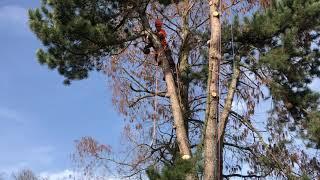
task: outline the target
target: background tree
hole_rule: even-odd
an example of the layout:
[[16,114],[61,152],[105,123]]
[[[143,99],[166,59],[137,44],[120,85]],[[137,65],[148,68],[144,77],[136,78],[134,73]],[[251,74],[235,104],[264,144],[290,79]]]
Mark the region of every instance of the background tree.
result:
[[16,173],[13,173],[12,175],[13,179],[18,180],[39,180],[39,178],[35,175],[33,171],[26,169],[24,169]]
[[[157,177],[166,177],[166,169],[177,167],[177,176],[187,169],[202,176],[204,171],[207,179],[239,177],[248,178],[271,177],[286,178],[318,177],[319,173],[319,156],[302,146],[302,141],[317,147],[319,140],[316,135],[319,130],[319,95],[311,91],[308,86],[319,74],[319,54],[315,43],[319,43],[319,3],[315,0],[287,0],[275,1],[271,4],[267,1],[206,1],[196,0],[174,1],[159,1],[57,0],[43,1],[41,8],[30,11],[30,27],[46,47],[42,50],[37,51],[39,62],[57,71],[66,78],[65,83],[69,85],[71,81],[87,78],[90,71],[94,70],[103,71],[108,75],[113,92],[113,101],[119,111],[129,122],[124,132],[128,142],[127,150],[128,154],[124,160],[118,160],[112,157],[110,147],[100,144],[91,138],[83,138],[78,142],[76,158],[87,165],[85,170],[89,171],[109,162],[114,162],[119,165],[121,174],[125,176],[143,176],[144,170],[151,166],[148,173]],[[163,54],[164,50],[152,29],[152,24],[156,18],[161,18],[165,23],[171,55]],[[154,60],[154,53],[147,56],[142,53],[146,33],[152,38],[159,57],[163,62],[163,67],[158,67]],[[256,105],[265,102],[274,102],[268,119],[255,118]],[[178,77],[173,77],[167,61],[170,57],[177,63]],[[191,156],[192,168],[180,168],[179,162]],[[232,107],[232,103],[242,105],[242,110]],[[160,68],[165,76],[165,82],[161,81]],[[167,91],[171,97],[164,96]]]

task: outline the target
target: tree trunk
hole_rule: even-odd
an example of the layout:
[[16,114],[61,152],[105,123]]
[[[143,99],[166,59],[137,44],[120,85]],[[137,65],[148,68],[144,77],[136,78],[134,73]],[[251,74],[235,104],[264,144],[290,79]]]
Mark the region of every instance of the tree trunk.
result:
[[167,90],[170,97],[171,106],[174,122],[174,124],[176,128],[177,142],[179,147],[180,154],[182,159],[190,159],[192,155],[185,125],[185,122],[181,106],[180,106],[178,94],[176,85],[171,69],[169,65],[169,61],[173,61],[172,58],[171,54],[167,53],[166,52],[164,48],[162,46],[158,38],[152,31],[150,27],[149,22],[146,15],[144,10],[142,10],[140,18],[141,18],[143,27],[145,28],[149,35],[151,35],[155,50],[158,51],[159,55],[158,54],[159,61],[161,61],[163,65],[163,70],[167,86]]
[[[190,49],[189,44],[189,38],[188,40],[189,34],[189,22],[188,24],[189,18],[189,0],[185,0],[184,3],[184,10],[182,13],[182,40],[179,57],[178,59],[177,70],[176,69],[177,75],[177,79],[178,91],[180,99],[180,105],[182,110],[187,137],[189,140],[189,122],[188,122],[190,117],[189,96],[189,86],[188,73],[189,63],[188,61]],[[185,179],[188,180],[194,180],[198,179],[197,174],[192,172],[193,173],[187,173]]]
[[221,55],[220,52],[220,40],[221,30],[219,12],[218,13],[219,5],[219,0],[212,0],[209,2],[210,6],[210,13],[211,35],[209,53],[209,65],[208,88],[206,119],[204,137],[204,156],[205,160],[204,169],[204,180],[218,180],[222,179],[222,170],[220,166],[221,152],[221,147],[218,136],[218,120],[219,108],[218,110],[219,102],[219,68]]
[[[187,78],[188,74],[187,75],[187,70],[189,66],[188,60],[189,54],[189,49],[186,44],[186,46],[184,46],[187,40],[187,33],[186,31],[183,35],[184,42],[182,46],[181,47],[181,53],[179,58],[179,62],[178,67],[179,65],[179,71],[177,71],[178,76],[177,78],[178,82],[178,86],[180,98],[180,103],[182,110],[184,118],[187,135],[187,136],[189,140],[189,127],[188,120],[190,117],[190,112],[188,99],[189,91],[189,82]],[[196,175],[196,174],[191,173],[186,175],[186,180],[194,180],[198,179]]]
[[179,101],[176,84],[175,82],[167,59],[172,57],[167,56],[166,57],[164,53],[160,53],[159,59],[163,62],[164,69],[164,73],[167,86],[167,90],[170,97],[171,106],[174,119],[174,124],[176,128],[176,132],[178,144],[182,159],[190,159],[191,157],[191,152],[188,138],[182,111]]
[[180,103],[185,123],[186,132],[188,137],[188,126],[188,120],[190,117],[189,105],[188,101],[189,89],[189,83],[187,79],[187,75],[188,76],[186,72],[188,67],[188,57],[189,53],[187,52],[183,52],[180,59],[179,69],[177,72],[178,75],[177,80],[178,90],[180,99]]
[[[181,106],[184,117],[187,134],[188,137],[189,131],[188,119],[190,118],[190,112],[188,99],[189,95],[189,83],[187,71],[189,67],[189,63],[188,60],[190,51],[188,36],[189,38],[189,14],[187,10],[183,11],[182,20],[182,40],[179,57],[177,67],[178,67],[177,72],[178,89],[179,93],[180,101]],[[184,4],[185,10],[189,5],[189,0],[185,0]]]

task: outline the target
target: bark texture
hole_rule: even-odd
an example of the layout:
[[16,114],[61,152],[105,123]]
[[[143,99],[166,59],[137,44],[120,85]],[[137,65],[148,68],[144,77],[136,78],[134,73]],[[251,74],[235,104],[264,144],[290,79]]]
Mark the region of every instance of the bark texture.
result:
[[143,14],[143,10],[142,13],[140,17],[141,18],[143,27],[145,28],[147,32],[151,37],[155,47],[154,46],[155,49],[158,53],[158,57],[161,62],[162,62],[165,79],[167,86],[167,90],[168,94],[170,97],[171,107],[173,116],[174,124],[176,128],[177,141],[179,148],[181,158],[186,159],[190,159],[192,155],[188,138],[187,129],[186,129],[184,117],[182,108],[180,105],[179,96],[177,86],[171,69],[169,63],[169,61],[173,61],[172,56],[168,53],[166,53],[166,50],[162,46],[158,38],[152,31],[149,24],[146,14]]
[[219,11],[219,0],[209,0],[210,8],[210,20],[211,32],[209,54],[209,72],[208,81],[207,102],[206,121],[204,139],[204,155],[205,161],[204,168],[204,180],[217,180],[222,179],[221,169],[219,165],[219,159],[220,149],[220,145],[218,141],[218,117],[219,109],[218,111],[219,99],[219,68],[221,55],[220,52],[220,37],[221,33]]
[[185,123],[182,109],[179,102],[179,98],[178,96],[176,84],[173,77],[167,58],[172,58],[161,53],[159,57],[161,61],[162,60],[163,64],[163,68],[165,77],[165,82],[166,80],[168,94],[170,95],[170,99],[173,116],[174,122],[176,129],[177,140],[181,156],[187,159],[191,158],[191,152],[189,142],[185,125]]

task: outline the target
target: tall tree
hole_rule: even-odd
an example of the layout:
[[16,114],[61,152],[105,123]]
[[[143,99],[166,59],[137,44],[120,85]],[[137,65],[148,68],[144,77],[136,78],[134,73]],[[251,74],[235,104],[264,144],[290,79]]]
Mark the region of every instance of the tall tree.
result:
[[[311,90],[308,86],[319,74],[319,58],[318,47],[320,6],[318,0],[303,0],[255,1],[183,0],[179,1],[115,0],[43,0],[41,8],[29,11],[31,29],[46,47],[38,52],[39,62],[57,71],[66,78],[65,84],[88,77],[89,72],[94,70],[103,71],[108,75],[113,92],[113,101],[121,114],[130,121],[125,130],[125,134],[129,141],[128,148],[129,159],[119,162],[110,157],[110,148],[97,142],[91,138],[83,138],[78,144],[78,157],[92,167],[98,164],[111,161],[119,164],[132,175],[137,175],[149,166],[154,167],[148,171],[156,178],[173,177],[166,169],[176,170],[179,177],[183,171],[191,179],[190,173],[204,175],[204,179],[218,179],[234,177],[250,178],[272,176],[291,178],[312,177],[319,175],[319,156],[312,157],[306,148],[296,148],[302,141],[315,146],[319,145],[318,133],[320,128],[319,111],[319,95]],[[158,17],[163,20],[167,34],[168,46],[163,46],[152,25]],[[262,102],[274,102],[268,119],[255,119],[256,106]],[[148,55],[143,54],[143,49],[150,40],[153,45],[152,53]],[[172,61],[177,62],[176,74],[170,65]],[[164,168],[163,175],[155,173],[157,168]],[[243,106],[242,111],[237,110],[237,103]],[[161,68],[165,81],[158,75]],[[242,166],[246,167],[247,172],[242,171]],[[293,137],[299,137],[297,142]],[[160,64],[155,61],[155,56]]]

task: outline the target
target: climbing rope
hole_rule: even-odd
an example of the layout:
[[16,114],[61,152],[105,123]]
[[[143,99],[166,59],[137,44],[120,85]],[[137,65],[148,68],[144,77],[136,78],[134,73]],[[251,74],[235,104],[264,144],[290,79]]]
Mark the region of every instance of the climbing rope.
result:
[[[231,30],[231,42],[232,54],[233,64],[233,68],[235,68],[235,56],[234,39],[233,24],[232,20],[229,21],[231,21],[230,25],[231,24],[230,28]],[[219,177],[221,177],[220,171],[222,170],[221,167],[221,159],[220,159],[222,155],[220,149],[223,148],[223,144],[222,146],[223,141],[223,137],[221,140],[222,140],[222,143],[220,142],[220,136],[218,139],[218,158],[219,156],[218,169]],[[220,17],[220,37],[219,48],[220,56],[222,53],[222,43],[221,34],[222,28],[221,24],[222,22]],[[218,94],[220,94],[220,82],[219,84],[220,78],[218,81]],[[218,120],[219,109],[217,106],[217,118]],[[221,12],[221,0],[220,1],[220,14]],[[220,74],[220,64],[219,67],[218,71]],[[219,128],[218,130],[218,136],[219,134]]]
[[[219,45],[219,56],[218,73],[218,80],[217,84],[218,88],[218,97],[220,97],[220,75],[219,77],[220,71],[220,64],[222,56],[222,47],[221,49],[222,43],[222,39],[221,35],[222,27],[221,23],[222,23],[221,19],[222,9],[222,5],[221,1],[223,0],[220,0],[219,3],[219,13],[220,19],[219,17],[220,24]],[[218,104],[216,108],[217,108],[216,111],[217,112],[216,115],[218,127],[216,128],[218,128],[216,132],[217,132],[218,142],[218,160],[219,158],[218,167],[218,176],[220,180],[221,175],[220,171],[222,170],[221,167],[221,148],[224,148],[221,145],[219,134],[219,114],[220,114],[219,110],[220,98],[218,100]],[[222,142],[223,144],[223,140],[222,138]]]
[[152,139],[150,145],[151,146],[153,145],[156,139],[157,117],[157,113],[158,105],[157,101],[158,91],[158,65],[156,65],[155,78],[155,87],[154,104],[154,112],[152,117],[153,119],[153,126]]

